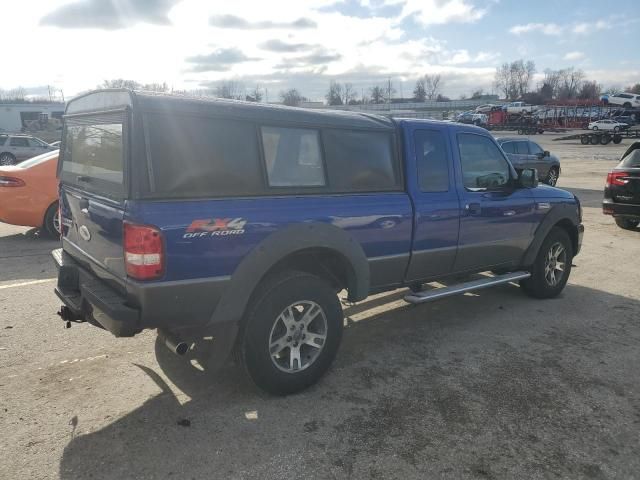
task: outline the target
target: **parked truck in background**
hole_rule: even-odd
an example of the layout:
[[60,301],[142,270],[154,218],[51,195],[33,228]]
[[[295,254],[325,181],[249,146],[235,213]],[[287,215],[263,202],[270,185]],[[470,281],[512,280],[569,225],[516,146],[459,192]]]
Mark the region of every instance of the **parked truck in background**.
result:
[[[337,293],[346,289],[348,301],[358,302],[373,293],[409,286],[405,301],[416,304],[493,285],[519,281],[523,291],[537,298],[555,298],[565,287],[583,235],[581,204],[573,194],[539,183],[533,168],[517,173],[492,136],[483,128],[447,122],[392,119],[353,112],[326,112],[222,100],[207,100],[108,89],[77,97],[67,104],[59,167],[62,247],[52,253],[60,272],[55,290],[64,305],[59,313],[66,322],[88,322],[119,336],[133,336],[146,329],[157,329],[164,344],[180,355],[197,351],[203,338],[213,339],[213,355],[223,359],[234,349],[257,386],[276,394],[294,393],[316,382],[332,363],[340,344],[344,319]],[[437,280],[449,283],[449,287],[422,291],[422,284]],[[462,276],[471,277],[461,283],[450,280]]]

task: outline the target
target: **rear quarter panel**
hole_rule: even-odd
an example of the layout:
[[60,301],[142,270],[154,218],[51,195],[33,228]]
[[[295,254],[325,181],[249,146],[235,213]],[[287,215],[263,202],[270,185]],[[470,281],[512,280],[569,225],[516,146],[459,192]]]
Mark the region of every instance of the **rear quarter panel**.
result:
[[[412,206],[406,193],[394,192],[378,194],[291,196],[254,198],[160,202],[156,201],[128,201],[126,213],[128,220],[157,226],[163,231],[167,256],[165,277],[161,281],[180,280],[232,275],[241,260],[271,234],[290,225],[308,222],[321,222],[334,225],[348,232],[361,246],[371,265],[377,261],[395,257],[399,263],[408,261],[412,230]],[[219,229],[211,225],[220,225]]]

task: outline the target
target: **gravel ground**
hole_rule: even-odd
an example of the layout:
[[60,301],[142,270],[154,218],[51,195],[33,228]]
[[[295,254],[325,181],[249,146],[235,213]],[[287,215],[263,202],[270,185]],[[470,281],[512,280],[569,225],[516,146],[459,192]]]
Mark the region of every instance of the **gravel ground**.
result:
[[207,372],[171,356],[149,331],[132,339],[116,339],[95,328],[81,324],[66,331],[55,313],[60,304],[52,292],[54,269],[47,254],[57,243],[43,239],[33,230],[0,224],[0,479],[256,478],[417,478],[638,478],[640,470],[640,298],[639,285],[640,231],[623,231],[599,210],[605,176],[628,145],[582,146],[575,142],[552,142],[552,133],[534,137],[543,147],[560,155],[563,171],[558,185],[577,193],[585,208],[586,231],[583,250],[564,293],[557,299],[544,301],[529,299],[516,286],[508,285],[416,307],[402,302],[403,291],[387,292],[345,309],[347,327],[337,361],[321,382],[304,393],[284,398],[271,397],[255,389],[238,368],[230,365],[217,372]]

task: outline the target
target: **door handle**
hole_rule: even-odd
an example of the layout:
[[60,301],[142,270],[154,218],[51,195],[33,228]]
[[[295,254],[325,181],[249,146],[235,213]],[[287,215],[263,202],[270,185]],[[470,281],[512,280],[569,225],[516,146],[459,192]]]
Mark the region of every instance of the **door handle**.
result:
[[467,213],[471,215],[475,215],[479,214],[481,210],[481,206],[480,203],[469,203],[465,205],[465,209]]

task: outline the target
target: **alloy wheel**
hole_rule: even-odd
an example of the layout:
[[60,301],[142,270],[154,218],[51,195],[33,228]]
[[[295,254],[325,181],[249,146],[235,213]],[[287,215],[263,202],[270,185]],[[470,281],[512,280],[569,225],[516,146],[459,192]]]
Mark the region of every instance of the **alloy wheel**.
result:
[[279,370],[289,373],[294,373],[304,370],[312,365],[317,359],[325,346],[328,328],[326,316],[322,308],[315,301],[298,301],[284,309],[276,319],[271,329],[269,339],[269,350],[271,361]]
[[545,279],[548,285],[555,286],[561,281],[564,274],[567,255],[565,247],[559,242],[557,242],[552,245],[547,254],[545,261]]

